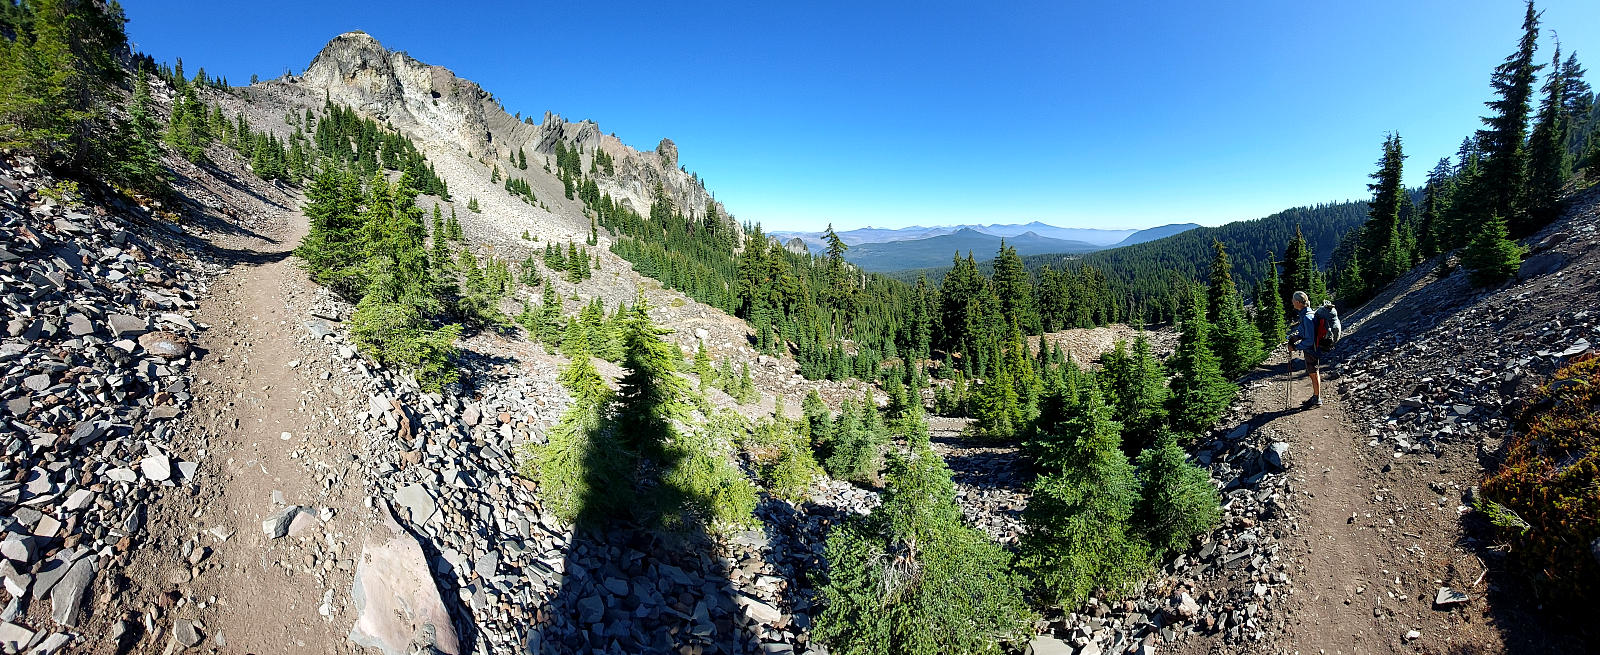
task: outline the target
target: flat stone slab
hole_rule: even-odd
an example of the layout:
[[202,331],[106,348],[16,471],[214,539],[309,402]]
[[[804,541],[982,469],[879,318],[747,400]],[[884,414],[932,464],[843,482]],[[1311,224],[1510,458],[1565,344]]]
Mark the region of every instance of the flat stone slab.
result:
[[412,644],[429,644],[438,652],[450,655],[462,655],[461,645],[420,544],[396,522],[388,504],[384,503],[380,509],[385,521],[369,533],[359,557],[351,596],[358,616],[349,636],[351,641],[364,647],[380,648],[386,655],[403,655],[411,651]]
[[407,511],[409,520],[415,525],[425,525],[436,514],[437,506],[433,497],[422,485],[413,483],[405,486],[396,491],[393,501]]
[[52,618],[59,626],[76,627],[81,611],[82,601],[96,574],[96,557],[89,556],[80,558],[73,564],[67,573],[54,587],[50,593],[52,608]]
[[168,480],[171,476],[171,463],[168,457],[160,455],[154,455],[143,458],[140,463],[141,470],[148,479],[158,482]]

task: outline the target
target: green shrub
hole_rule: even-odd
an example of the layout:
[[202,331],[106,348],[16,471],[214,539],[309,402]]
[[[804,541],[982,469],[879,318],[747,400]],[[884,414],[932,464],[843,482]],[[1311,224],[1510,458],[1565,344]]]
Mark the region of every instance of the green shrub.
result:
[[962,524],[948,468],[923,439],[913,436],[910,456],[892,458],[883,503],[868,516],[839,524],[829,535],[825,549],[826,577],[818,592],[824,609],[812,634],[839,655],[890,655],[936,653],[1001,653],[1017,648],[1031,633],[1032,617],[1021,593],[1025,583],[1010,570],[1010,555],[980,532]]
[[1512,562],[1534,581],[1537,593],[1550,600],[1576,600],[1588,597],[1600,584],[1600,569],[1591,553],[1591,546],[1600,536],[1600,359],[1591,355],[1558,371],[1549,383],[1536,392],[1520,418],[1518,435],[1513,439],[1501,468],[1486,479],[1482,486],[1485,507],[1494,508],[1486,513],[1497,526],[1498,537],[1511,546]]
[[798,422],[779,417],[759,422],[749,427],[744,447],[755,463],[761,482],[774,496],[796,502],[808,498],[813,479],[823,472],[814,457],[806,437]]
[[1189,463],[1186,454],[1178,444],[1178,439],[1169,433],[1159,436],[1154,447],[1143,451],[1138,458],[1137,471],[1141,489],[1136,515],[1137,521],[1154,551],[1160,556],[1184,551],[1193,537],[1213,529],[1220,520],[1220,496],[1208,472]]
[[359,304],[351,319],[351,337],[358,348],[385,364],[397,364],[414,371],[419,382],[428,390],[437,390],[443,385],[456,381],[459,376],[453,365],[456,350],[454,343],[462,331],[459,325],[448,325],[429,330],[415,306],[409,304],[380,302],[370,295]]
[[1504,219],[1498,216],[1493,216],[1479,227],[1461,254],[1461,264],[1467,268],[1469,279],[1473,285],[1482,287],[1496,285],[1516,275],[1520,266],[1523,249],[1516,243],[1510,240],[1508,228]]
[[874,482],[880,469],[883,448],[889,440],[886,428],[869,394],[868,398],[859,404],[846,399],[840,414],[827,431],[829,438],[821,452],[825,454],[823,465],[829,475],[837,479],[861,482]]
[[724,439],[718,439],[708,430],[699,429],[683,432],[667,449],[666,460],[674,463],[664,478],[666,485],[681,501],[681,507],[713,530],[749,525],[753,518],[753,512],[757,501],[755,488],[739,469],[732,464],[728,445]]

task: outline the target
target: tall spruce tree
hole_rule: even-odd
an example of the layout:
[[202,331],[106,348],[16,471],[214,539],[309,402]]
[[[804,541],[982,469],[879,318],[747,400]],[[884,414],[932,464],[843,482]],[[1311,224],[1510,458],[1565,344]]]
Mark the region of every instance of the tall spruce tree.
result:
[[1199,435],[1210,427],[1222,416],[1238,389],[1224,377],[1220,362],[1209,346],[1211,326],[1205,321],[1205,296],[1197,289],[1191,289],[1189,302],[1182,320],[1179,344],[1168,365],[1174,374],[1169,386],[1168,411],[1170,425],[1180,431]]
[[1529,184],[1528,197],[1530,218],[1529,230],[1535,229],[1554,219],[1559,213],[1561,192],[1571,175],[1571,163],[1567,148],[1570,119],[1566,105],[1566,86],[1560,46],[1557,42],[1548,70],[1538,111],[1528,145]]
[[1269,252],[1267,274],[1257,287],[1254,296],[1256,324],[1261,335],[1264,350],[1269,352],[1283,341],[1287,329],[1285,318],[1287,310],[1280,295],[1281,283],[1275,253]]
[[1449,158],[1441,158],[1430,172],[1424,187],[1423,203],[1418,230],[1418,240],[1419,256],[1424,259],[1432,258],[1440,253],[1446,240],[1442,232],[1447,229],[1446,218],[1449,214],[1455,188],[1454,178]]
[[1242,300],[1232,279],[1231,266],[1224,244],[1219,240],[1214,240],[1214,255],[1207,295],[1211,310],[1216,317],[1211,337],[1213,348],[1218,355],[1223,373],[1229,378],[1237,378],[1258,364],[1265,358],[1262,348],[1262,337],[1258,329],[1245,316]]
[[1507,220],[1512,234],[1523,235],[1533,232],[1534,223],[1528,213],[1528,167],[1527,138],[1530,107],[1536,73],[1544,66],[1534,63],[1541,13],[1536,11],[1532,0],[1528,0],[1522,25],[1523,32],[1516,50],[1492,73],[1491,86],[1497,97],[1485,103],[1492,115],[1481,118],[1486,127],[1477,133],[1477,141],[1484,153],[1480,178],[1472,187],[1477,196],[1472,234],[1476,235],[1497,217]]
[[1000,312],[1004,320],[1016,324],[1025,334],[1038,334],[1040,330],[1040,319],[1035,303],[1033,285],[1014,246],[1008,245],[1002,240],[1000,251],[993,263],[994,269],[992,283],[1000,303]]
[[1404,156],[1400,137],[1396,132],[1386,135],[1377,169],[1370,177],[1375,181],[1367,186],[1373,194],[1368,222],[1361,227],[1362,239],[1356,253],[1359,259],[1367,262],[1372,280],[1363,286],[1368,289],[1376,289],[1388,284],[1410,268],[1411,256],[1402,237],[1402,206],[1407,194],[1402,181]]
[[1290,311],[1292,294],[1296,291],[1305,291],[1309,293],[1313,285],[1316,272],[1314,255],[1300,228],[1297,226],[1294,237],[1292,237],[1286,248],[1283,263],[1283,275],[1279,286],[1280,306],[1287,317]]

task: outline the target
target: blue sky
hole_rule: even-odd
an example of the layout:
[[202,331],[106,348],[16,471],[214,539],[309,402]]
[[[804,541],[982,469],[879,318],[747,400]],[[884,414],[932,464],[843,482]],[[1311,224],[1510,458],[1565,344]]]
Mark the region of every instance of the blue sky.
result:
[[[893,3],[467,3],[393,1],[380,5],[322,2],[227,3],[126,0],[130,39],[160,61],[182,57],[189,72],[200,66],[237,84],[304,68],[329,37],[351,29],[364,29],[388,46],[473,79],[524,116],[552,110],[572,120],[589,119],[643,150],[667,136],[678,144],[681,162],[700,176],[737,217],[777,229],[1043,221],[1061,226],[1135,228],[1185,221],[1213,224],[1257,217],[1296,205],[1363,197],[1385,132],[1397,129],[1404,140],[1410,185],[1479,125],[1491,71],[1516,45],[1523,8],[1520,0],[1344,0],[1339,2]],[[1553,31],[1600,78],[1600,1],[1546,0],[1539,61],[1548,61]]]

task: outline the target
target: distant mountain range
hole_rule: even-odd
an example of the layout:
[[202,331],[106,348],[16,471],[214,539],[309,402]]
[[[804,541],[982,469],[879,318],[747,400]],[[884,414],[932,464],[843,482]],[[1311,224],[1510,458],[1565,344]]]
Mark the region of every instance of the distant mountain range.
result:
[[[848,247],[845,258],[868,271],[889,271],[944,266],[958,253],[963,256],[970,251],[979,260],[991,259],[999,249],[1002,239],[1023,255],[1050,254],[1079,254],[1150,241],[1200,227],[1194,223],[1172,224],[1141,230],[1110,230],[1090,228],[1062,228],[1035,221],[1025,224],[964,225],[927,227],[917,226],[893,229],[867,227],[836,232]],[[816,254],[826,249],[821,232],[776,231],[769,233],[792,249],[804,247]]]

